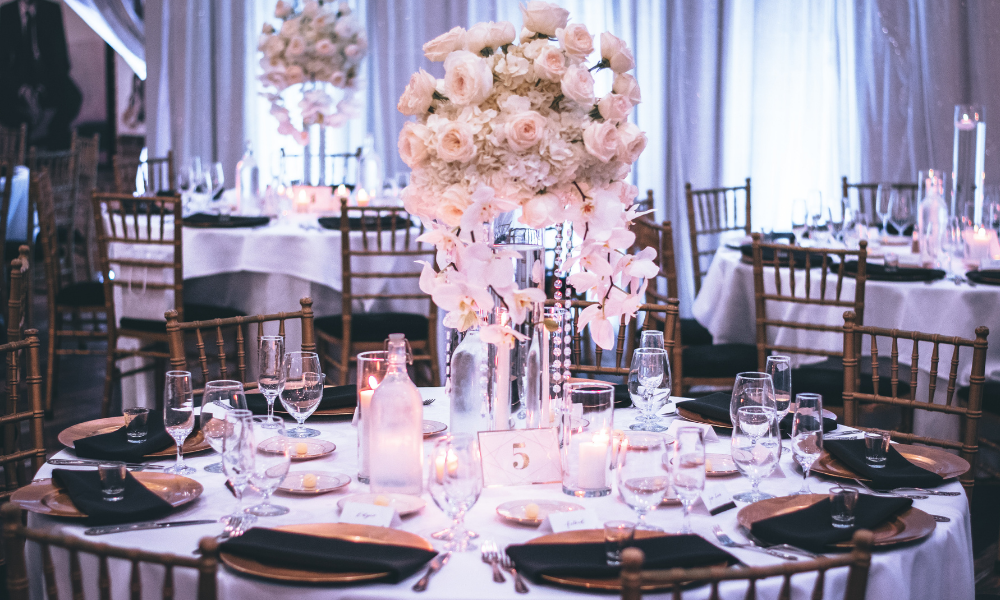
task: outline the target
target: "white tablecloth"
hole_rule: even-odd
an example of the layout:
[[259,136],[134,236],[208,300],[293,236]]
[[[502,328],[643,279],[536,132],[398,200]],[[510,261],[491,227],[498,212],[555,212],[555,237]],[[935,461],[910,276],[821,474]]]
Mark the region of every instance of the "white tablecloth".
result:
[[[964,494],[957,497],[935,497],[915,501],[916,506],[930,513],[950,517],[950,523],[938,523],[934,533],[926,540],[902,547],[878,552],[873,557],[867,597],[900,600],[970,599],[974,597],[973,561],[968,504]],[[505,584],[492,583],[489,566],[482,563],[477,552],[455,554],[447,566],[433,578],[427,591],[418,595],[410,590],[420,573],[396,585],[380,583],[344,587],[300,586],[249,578],[220,566],[219,597],[224,600],[271,599],[384,599],[406,597],[453,599],[509,598],[514,596],[511,577]],[[494,512],[499,503],[517,499],[571,500],[594,510],[601,520],[634,519],[634,514],[615,494],[604,498],[572,499],[563,494],[558,483],[532,486],[487,488],[468,515],[467,524],[483,537],[501,544],[522,543],[549,532],[547,525],[534,529],[506,524]],[[95,539],[120,546],[181,553],[193,552],[200,537],[220,534],[222,525],[213,524],[172,529],[115,534]],[[330,456],[315,461],[293,464],[292,471],[328,470],[357,475],[356,431],[348,422],[313,419],[306,423],[322,432],[321,438],[335,442],[339,448]],[[288,515],[260,519],[259,526],[338,521],[337,501],[345,495],[367,491],[368,486],[353,481],[346,490],[310,499],[276,495],[275,502],[292,508]],[[231,512],[235,501],[224,486],[225,476],[203,472],[201,468],[219,459],[214,453],[187,459],[200,470],[193,476],[205,486],[204,494],[187,508],[171,515],[171,519],[215,519]],[[762,490],[779,496],[799,489],[801,475],[786,448],[776,474],[762,482]],[[711,526],[718,524],[737,540],[744,540],[736,531],[736,509],[711,517],[700,503],[695,507],[692,519],[695,532],[712,541]],[[417,514],[403,519],[402,529],[425,536],[444,527],[450,522],[425,493],[428,505]],[[438,400],[423,410],[425,418],[448,422],[448,402],[442,388],[423,388],[422,394]],[[648,521],[671,531],[678,531],[683,516],[680,507],[664,507],[649,514]],[[80,535],[83,527],[72,522],[31,514],[28,525]],[[583,597],[578,591],[530,583],[532,599]],[[846,568],[827,573],[828,598],[841,598],[846,578]],[[194,598],[195,574],[177,569],[178,598]],[[127,565],[112,563],[116,599],[127,597]],[[733,550],[733,555],[750,565],[774,564],[782,561],[753,551]],[[813,584],[812,576],[794,577],[795,598],[808,598]],[[37,555],[29,554],[35,598],[40,598],[41,574]],[[635,410],[615,410],[615,427],[623,430],[634,421]],[[749,481],[739,476],[721,479],[732,493],[749,488]],[[775,597],[781,578],[759,584],[761,597]],[[708,444],[707,452],[729,453],[729,437],[721,437],[720,442]],[[744,588],[723,585],[724,598],[743,598]],[[814,491],[825,491],[834,483],[811,476],[810,484]],[[84,563],[85,580],[96,586],[96,570]],[[685,593],[685,598],[706,598],[709,592],[703,588]],[[156,571],[151,568],[147,586],[160,582]],[[953,481],[940,489],[962,491],[960,484]],[[54,560],[65,568],[66,555],[57,553]],[[37,477],[47,477],[52,468],[45,464]],[[146,598],[158,597],[151,587],[146,588]],[[425,441],[425,452],[429,452],[434,439]],[[65,450],[56,456],[73,456]],[[650,594],[651,598],[667,596]]]

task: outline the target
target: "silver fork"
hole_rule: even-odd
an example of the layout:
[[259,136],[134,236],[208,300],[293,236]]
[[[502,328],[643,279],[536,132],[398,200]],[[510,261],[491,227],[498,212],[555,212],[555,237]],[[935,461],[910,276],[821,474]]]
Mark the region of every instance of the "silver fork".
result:
[[505,570],[515,577],[514,587],[516,592],[521,594],[528,593],[529,589],[524,581],[522,576],[516,569],[512,560],[506,553],[506,549],[500,554],[500,563],[504,570]]
[[870,487],[857,478],[852,478],[855,482],[869,492],[875,495],[890,496],[913,499],[926,499],[929,497],[925,495],[915,495],[898,493],[891,491],[880,492]]
[[493,580],[497,583],[503,583],[506,581],[499,567],[500,556],[496,542],[490,540],[486,540],[482,543],[481,550],[481,557],[484,562],[491,565],[493,572]]
[[747,543],[738,543],[733,540],[722,530],[720,526],[716,525],[713,528],[713,532],[718,540],[723,546],[731,548],[739,548],[743,549],[754,550],[787,560],[798,560],[797,556],[769,548],[762,547]]
[[787,544],[778,544],[768,545],[760,539],[755,537],[749,530],[741,526],[739,529],[747,538],[751,544],[765,548],[771,548],[777,550],[783,550],[788,552],[800,554],[810,558],[820,558],[820,555],[811,552],[801,548]]
[[899,488],[894,488],[891,492],[905,493],[914,492],[935,496],[960,496],[962,492],[928,490],[923,488],[915,487],[901,487]]

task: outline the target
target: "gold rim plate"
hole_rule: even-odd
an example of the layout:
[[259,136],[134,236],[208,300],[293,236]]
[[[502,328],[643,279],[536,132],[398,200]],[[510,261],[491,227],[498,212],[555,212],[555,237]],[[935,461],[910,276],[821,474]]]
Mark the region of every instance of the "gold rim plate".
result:
[[[307,496],[324,494],[347,486],[352,480],[350,476],[341,473],[320,471],[289,472],[276,490],[290,494]],[[306,487],[304,483],[305,476],[311,474],[317,479],[312,487]]]
[[[717,427],[729,429],[733,428],[732,423],[713,419],[692,411],[683,407],[683,402],[676,405],[678,416],[693,422],[707,424]],[[824,418],[836,420],[836,414],[828,410],[823,409]]]
[[[238,556],[225,552],[220,552],[220,559],[227,566],[240,573],[278,581],[310,583],[349,583],[379,579],[389,576],[389,572],[337,572],[277,566],[265,564],[253,558]],[[433,551],[433,547],[426,540],[414,534],[400,530],[364,525],[331,523],[278,526],[275,530],[357,542],[411,547]]]
[[434,436],[447,430],[447,425],[438,421],[428,420],[423,420],[423,437],[429,437]]
[[[932,516],[919,509],[911,507],[873,530],[875,546],[886,547],[911,542],[925,538],[934,531],[936,524]],[[737,514],[737,522],[748,531],[758,521],[803,509],[827,498],[826,494],[811,494],[807,495],[779,497],[760,501],[743,507]],[[830,545],[832,548],[847,549],[852,547],[850,541],[846,541]]]
[[[970,469],[970,465],[965,459],[936,448],[904,444],[892,444],[894,448],[908,461],[919,467],[941,476],[945,480],[961,476]],[[835,458],[828,452],[824,450],[820,457],[814,464],[810,471],[835,478],[852,480],[856,478],[866,482],[871,480],[854,472],[846,465]]]
[[[506,521],[520,525],[539,527],[550,514],[583,510],[584,507],[574,503],[560,501],[542,500],[517,500],[500,504],[496,510],[497,514]],[[527,506],[531,504],[536,505],[538,514],[533,518],[527,516]]]
[[[336,450],[336,444],[327,440],[311,439],[296,439],[290,440],[289,456],[292,461],[300,461],[311,460],[329,455]],[[272,454],[280,454],[284,450],[278,447],[284,439],[276,437],[261,443],[257,449],[263,453]]]
[[376,499],[380,498],[384,499],[387,503],[386,505],[392,507],[402,517],[418,512],[426,505],[426,501],[417,496],[403,494],[389,493],[385,494],[365,493],[361,493],[345,497],[340,499],[337,504],[338,508],[342,510],[346,502],[352,502],[366,504],[376,504]]
[[[61,431],[58,436],[58,441],[66,447],[71,449],[75,448],[75,441],[84,438],[108,433],[125,426],[124,417],[109,417],[76,424]],[[182,454],[186,455],[212,449],[202,432],[199,430],[192,433],[185,441],[182,448]],[[145,458],[173,457],[176,453],[176,445],[172,445],[166,449],[153,453],[145,455]]]
[[[22,509],[40,514],[70,518],[86,518],[87,516],[76,508],[65,491],[55,485],[51,479],[41,479],[14,492],[10,501],[17,503]],[[201,483],[187,477],[168,473],[142,472],[131,473],[139,482],[175,508],[188,504],[198,498],[205,491]]]

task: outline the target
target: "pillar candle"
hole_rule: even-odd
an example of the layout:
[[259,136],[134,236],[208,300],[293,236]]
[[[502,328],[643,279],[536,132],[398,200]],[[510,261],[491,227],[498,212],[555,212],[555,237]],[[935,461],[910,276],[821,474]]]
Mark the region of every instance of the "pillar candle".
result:
[[592,441],[579,443],[579,459],[578,484],[581,489],[597,489],[606,487],[607,457],[609,440],[607,435],[599,434],[593,436]]

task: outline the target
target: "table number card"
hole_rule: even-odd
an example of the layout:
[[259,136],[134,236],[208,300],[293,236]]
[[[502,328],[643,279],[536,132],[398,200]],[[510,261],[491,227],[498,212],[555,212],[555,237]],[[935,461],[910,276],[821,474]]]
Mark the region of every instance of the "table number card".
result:
[[551,513],[548,517],[548,521],[554,533],[560,533],[565,531],[595,529],[599,529],[603,526],[595,513],[589,509],[575,511]]
[[353,524],[370,525],[389,528],[393,528],[401,524],[401,520],[395,510],[391,507],[364,503],[350,502],[345,502],[338,522]]
[[556,429],[552,428],[483,432],[478,433],[480,445],[485,486],[514,485],[561,482],[562,476]]
[[671,422],[666,433],[676,439],[680,428],[683,427],[694,427],[702,430],[703,435],[703,439],[706,443],[719,441],[718,436],[712,426],[707,424],[697,423],[681,419],[676,419]]

